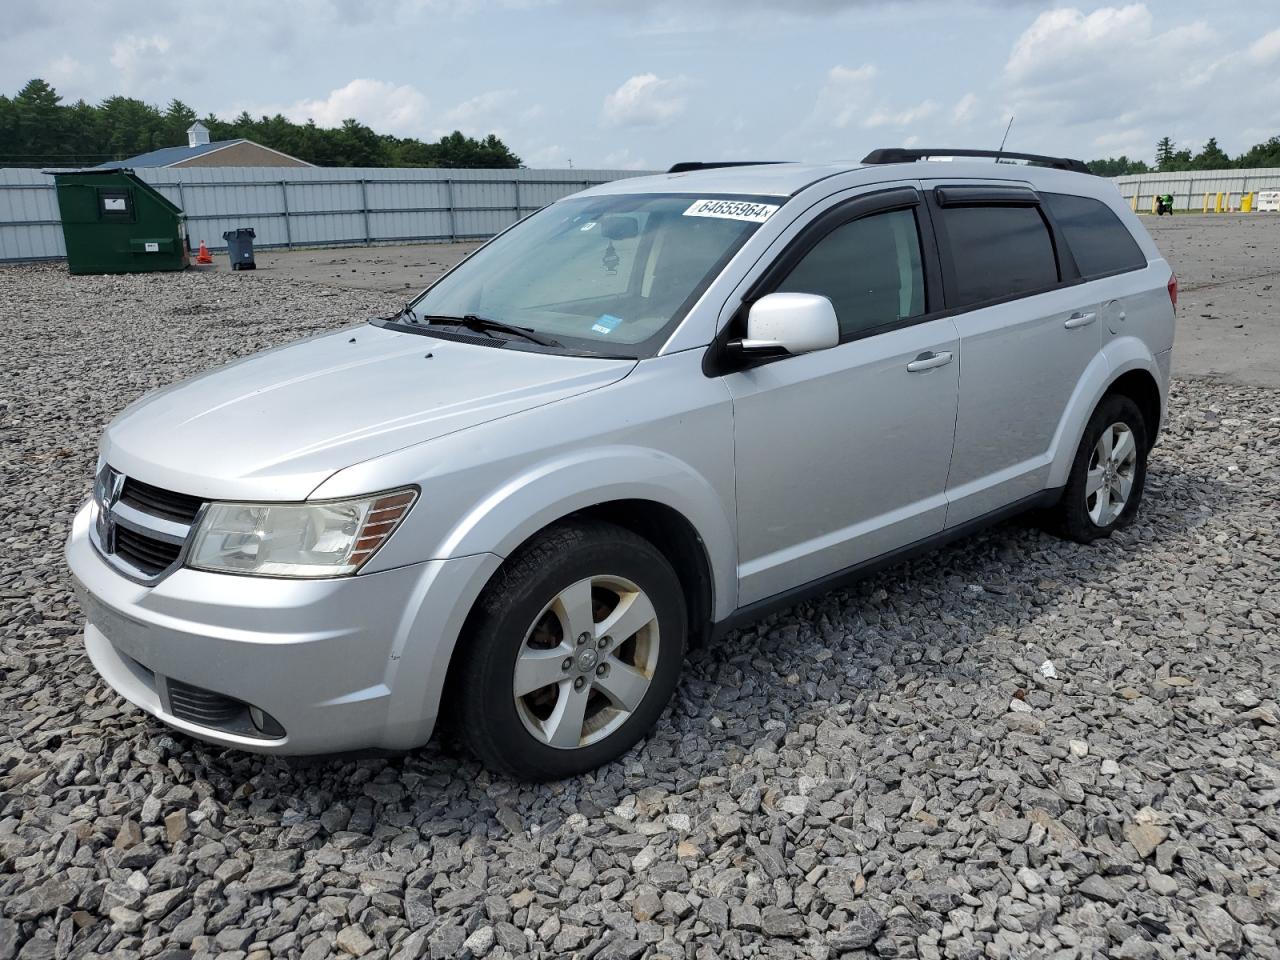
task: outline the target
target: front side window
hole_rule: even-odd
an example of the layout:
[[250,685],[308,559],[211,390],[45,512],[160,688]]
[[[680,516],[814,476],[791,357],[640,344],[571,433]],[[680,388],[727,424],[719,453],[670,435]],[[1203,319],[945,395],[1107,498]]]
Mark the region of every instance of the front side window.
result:
[[858,338],[872,330],[925,314],[924,284],[919,233],[913,209],[873,214],[836,227],[807,252],[776,289],[780,291],[819,294],[831,300],[839,322],[842,341]]
[[700,197],[684,194],[625,194],[572,199],[552,204],[493,241],[436,283],[412,304],[410,318],[476,316],[530,329],[563,345],[563,349],[637,357],[650,356],[660,348],[679,321],[743,243],[784,201],[774,197]]
[[1046,193],[1042,196],[1073,255],[1082,275],[1087,278],[1144,268],[1147,264],[1146,257],[1129,231],[1109,207],[1097,199],[1072,195]]
[[1036,206],[943,206],[942,217],[955,274],[952,306],[965,306],[1048,290],[1060,281],[1052,239],[1043,217]]

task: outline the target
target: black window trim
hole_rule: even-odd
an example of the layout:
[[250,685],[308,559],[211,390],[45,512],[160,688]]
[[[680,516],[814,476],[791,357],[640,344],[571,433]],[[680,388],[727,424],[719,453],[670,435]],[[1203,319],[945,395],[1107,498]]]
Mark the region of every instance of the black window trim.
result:
[[[928,210],[932,218],[942,273],[946,307],[941,315],[954,316],[1082,284],[1096,278],[1082,276],[1067,242],[1046,204],[1042,202],[1040,194],[1030,187],[988,184],[945,185],[933,186],[926,193]],[[1054,254],[1058,273],[1058,281],[1052,285],[973,303],[957,304],[955,296],[957,281],[954,259],[951,254],[943,209],[964,206],[992,207],[1005,206],[1034,207],[1046,224]]]
[[[1083,194],[1064,193],[1060,191],[1043,191],[1042,196],[1058,196],[1089,200],[1099,204],[1114,216],[1116,220],[1133,241],[1142,258],[1142,264],[1086,275],[1077,268],[1078,278],[1072,284],[1084,283],[1148,269],[1150,264],[1145,251],[1124,222],[1115,213],[1108,204],[1096,197]],[[1050,202],[1044,202],[1043,206],[1047,215],[1052,216]],[[1059,230],[1061,234],[1064,248],[1069,249],[1069,244],[1063,231]]]
[[920,242],[925,301],[925,313],[860,330],[856,335],[842,337],[837,347],[863,339],[937,319],[946,315],[943,282],[933,222],[921,190],[914,186],[898,185],[868,193],[862,193],[835,204],[819,213],[792,238],[749,286],[732,316],[718,334],[704,355],[703,370],[708,377],[716,377],[792,357],[789,353],[767,356],[743,356],[731,354],[725,346],[729,341],[745,335],[746,316],[753,303],[774,290],[786,278],[797,263],[834,230],[849,223],[875,215],[906,209],[914,212]]

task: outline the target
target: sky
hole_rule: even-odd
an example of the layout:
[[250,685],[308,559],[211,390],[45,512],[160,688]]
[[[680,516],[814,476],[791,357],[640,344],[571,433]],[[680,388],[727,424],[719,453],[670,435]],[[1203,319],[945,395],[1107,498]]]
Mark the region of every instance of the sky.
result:
[[68,102],[124,94],[162,105],[177,97],[203,114],[275,113],[332,126],[351,116],[382,132],[431,140],[457,128],[474,137],[496,132],[530,167],[661,169],[681,159],[856,160],[880,146],[996,147],[1012,114],[1008,149],[1092,159],[1123,154],[1150,161],[1161,135],[1196,150],[1212,135],[1231,155],[1280,132],[1280,27],[1276,0],[1153,0],[1131,4],[1049,3],[1032,0],[285,0],[154,0],[6,0],[0,31],[0,89],[11,95],[35,75],[51,81]]

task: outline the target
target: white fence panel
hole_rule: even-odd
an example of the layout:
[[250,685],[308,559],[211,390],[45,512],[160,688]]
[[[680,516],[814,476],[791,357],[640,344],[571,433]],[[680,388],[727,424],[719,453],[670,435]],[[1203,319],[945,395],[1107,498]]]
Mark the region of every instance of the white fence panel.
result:
[[[184,211],[188,236],[193,249],[203,240],[211,249],[226,248],[222,233],[238,227],[253,227],[256,247],[280,247],[367,244],[485,238],[549,203],[590,186],[643,173],[619,170],[466,170],[427,168],[317,168],[213,167],[209,168],[140,168],[136,173]],[[65,250],[52,176],[34,169],[0,169],[0,262],[64,258]]]
[[1226,194],[1231,204],[1238,209],[1241,197],[1247,193],[1280,188],[1280,169],[1266,168],[1138,174],[1115,178],[1119,190],[1132,206],[1136,195],[1136,209],[1141,212],[1150,212],[1155,195],[1170,194],[1174,197],[1174,210],[1202,211],[1204,207],[1205,194],[1209,194],[1209,210],[1215,209],[1217,193]]

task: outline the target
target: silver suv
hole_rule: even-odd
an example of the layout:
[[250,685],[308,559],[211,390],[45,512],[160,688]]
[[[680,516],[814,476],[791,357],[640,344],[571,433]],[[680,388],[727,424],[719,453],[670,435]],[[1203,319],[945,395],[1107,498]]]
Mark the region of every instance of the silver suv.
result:
[[1030,164],[922,160],[925,151],[877,151],[860,164],[680,165],[669,174],[614,182],[552,204],[490,241],[395,315],[264,353],[142,398],[106,429],[93,497],[77,514],[66,552],[86,615],[85,643],[96,669],[122,696],[187,734],[240,749],[297,754],[422,745],[444,717],[487,765],[525,779],[552,779],[591,769],[624,753],[656,722],[673,693],[687,647],[917,551],[1035,507],[1065,536],[1087,543],[1131,522],[1142,498],[1146,461],[1165,412],[1177,290],[1170,268],[1110,182],[1082,174],[1076,161],[1037,157]]

